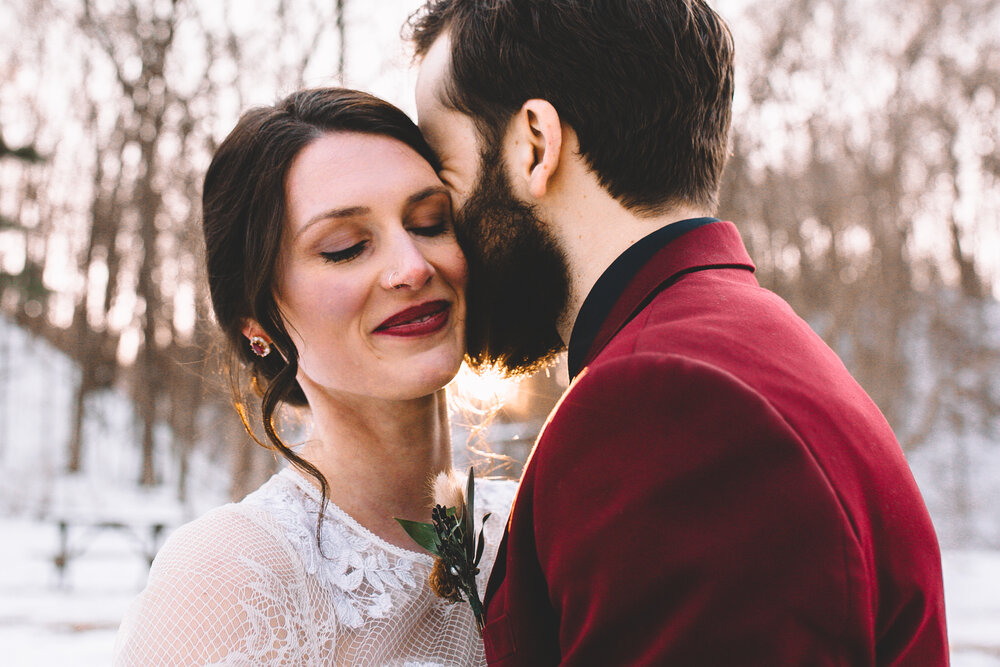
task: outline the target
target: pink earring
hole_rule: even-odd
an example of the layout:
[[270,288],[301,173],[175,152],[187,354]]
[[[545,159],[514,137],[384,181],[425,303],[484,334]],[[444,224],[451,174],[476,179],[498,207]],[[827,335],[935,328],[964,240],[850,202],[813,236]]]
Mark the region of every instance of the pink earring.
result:
[[270,343],[264,338],[256,335],[249,338],[251,351],[259,357],[265,357],[269,355],[271,351]]

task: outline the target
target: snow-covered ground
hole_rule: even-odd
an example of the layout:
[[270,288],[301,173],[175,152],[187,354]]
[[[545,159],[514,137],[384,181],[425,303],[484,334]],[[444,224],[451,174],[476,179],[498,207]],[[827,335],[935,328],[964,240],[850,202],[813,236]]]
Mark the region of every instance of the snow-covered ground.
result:
[[[87,667],[109,664],[117,625],[128,604],[145,583],[146,565],[137,553],[133,542],[126,533],[108,532],[95,535],[84,555],[73,561],[61,586],[52,559],[58,548],[58,532],[55,525],[22,518],[2,518],[0,522],[0,661],[6,667],[62,666]],[[992,551],[950,551],[945,553],[945,574],[953,666],[958,667],[1000,667],[1000,553]]]
[[60,585],[53,559],[58,549],[58,534],[56,526],[26,519],[0,519],[0,645],[0,663],[11,666],[109,665],[116,628],[129,602],[144,583],[147,568],[144,560],[135,554],[126,536],[109,533],[96,536],[85,555],[72,563],[64,587]]
[[[148,567],[140,552],[151,522],[176,526],[224,500],[226,488],[218,463],[201,455],[193,457],[189,499],[183,506],[173,500],[174,463],[169,456],[169,433],[158,433],[159,467],[164,473],[164,486],[141,493],[133,484],[138,465],[131,411],[124,396],[113,390],[94,397],[85,426],[85,472],[72,478],[61,474],[75,368],[66,357],[0,318],[0,642],[0,663],[3,667],[72,665],[82,667],[109,664],[116,630],[125,609],[144,584]],[[995,424],[988,434],[956,440],[954,434],[942,433],[936,444],[911,453],[910,462],[946,549],[944,556],[947,606],[953,665],[957,667],[1000,667],[1000,550],[974,547],[996,547],[1000,538],[1000,452]],[[59,546],[58,517],[86,521],[97,516],[127,525],[143,525],[138,536],[122,530],[88,531],[81,529],[71,535],[74,546],[85,551],[71,563],[64,581],[60,581],[53,560]]]

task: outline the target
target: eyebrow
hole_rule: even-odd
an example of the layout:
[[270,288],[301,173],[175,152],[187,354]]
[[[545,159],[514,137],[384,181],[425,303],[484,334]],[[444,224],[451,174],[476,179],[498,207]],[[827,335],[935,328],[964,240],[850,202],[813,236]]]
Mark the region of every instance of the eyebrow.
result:
[[[371,213],[371,208],[366,206],[350,206],[341,208],[330,209],[313,216],[295,235],[295,239],[315,223],[322,220],[351,218]],[[442,184],[425,188],[409,196],[404,204],[408,207],[439,194],[449,196],[448,190]]]
[[410,206],[438,194],[442,194],[446,196],[450,196],[447,188],[442,185],[428,187],[414,194],[407,198],[406,205]]

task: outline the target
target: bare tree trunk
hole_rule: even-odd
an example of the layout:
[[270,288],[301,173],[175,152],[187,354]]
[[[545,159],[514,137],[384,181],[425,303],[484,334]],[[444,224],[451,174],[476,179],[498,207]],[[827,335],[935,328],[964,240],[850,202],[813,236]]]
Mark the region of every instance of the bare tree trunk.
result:
[[137,294],[145,303],[142,324],[143,339],[136,365],[137,374],[135,386],[136,407],[142,426],[141,452],[142,456],[140,483],[147,486],[156,484],[156,474],[154,464],[154,425],[157,415],[157,400],[164,387],[156,339],[157,320],[161,304],[158,290],[153,279],[153,271],[156,261],[156,243],[157,233],[155,221],[159,206],[158,196],[153,186],[155,151],[155,139],[142,143],[142,153],[147,172],[140,181],[138,198],[143,258],[139,271]]
[[128,34],[118,34],[117,38],[136,39],[137,54],[141,59],[141,68],[137,76],[130,77],[123,65],[120,46],[107,31],[108,22],[94,15],[91,0],[84,0],[84,21],[113,64],[124,95],[131,105],[130,139],[138,144],[140,154],[139,173],[135,181],[134,198],[142,250],[136,295],[145,306],[141,318],[142,341],[136,362],[133,383],[133,394],[137,415],[142,425],[140,484],[153,485],[157,482],[154,461],[154,426],[156,421],[158,400],[163,390],[163,362],[156,339],[157,328],[161,317],[162,299],[154,278],[154,270],[159,264],[157,218],[161,209],[161,195],[156,184],[158,149],[168,97],[168,88],[165,76],[167,55],[174,36],[179,0],[171,0],[168,15],[140,16],[141,8],[132,4],[120,18],[129,27]]
[[346,65],[346,29],[345,10],[346,0],[336,0],[336,24],[339,41],[338,52],[337,79],[343,86],[345,81]]
[[[97,369],[102,363],[100,356],[101,347],[97,332],[93,331],[88,320],[88,300],[91,287],[91,269],[97,247],[105,240],[107,220],[102,220],[102,209],[106,204],[104,188],[104,157],[102,148],[96,148],[94,158],[95,166],[90,214],[91,221],[87,246],[79,265],[84,281],[83,288],[75,306],[74,319],[71,329],[76,362],[80,372],[80,381],[75,389],[66,469],[67,473],[77,473],[82,469],[83,449],[83,429],[86,417],[87,398],[96,386]],[[87,130],[96,133],[98,111],[96,102],[91,101]]]
[[952,255],[959,269],[961,291],[967,297],[978,299],[983,296],[983,283],[979,276],[974,263],[963,251],[959,228],[956,220],[953,216],[950,221],[950,228],[952,240]]
[[82,466],[82,452],[83,426],[85,415],[86,389],[84,380],[81,376],[81,380],[76,390],[74,398],[70,436],[66,469],[67,473],[75,473],[80,471]]
[[174,440],[174,450],[178,463],[177,498],[182,502],[187,500],[190,455],[193,450],[197,433],[196,417],[203,401],[204,378],[203,374],[204,366],[198,346],[175,346],[170,356],[172,361],[168,391],[170,406],[169,422]]

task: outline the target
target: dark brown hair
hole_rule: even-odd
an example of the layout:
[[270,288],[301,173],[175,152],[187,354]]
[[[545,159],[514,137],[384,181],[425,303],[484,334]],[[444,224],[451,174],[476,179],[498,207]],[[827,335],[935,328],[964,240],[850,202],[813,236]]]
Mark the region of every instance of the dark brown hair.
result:
[[733,42],[726,23],[702,0],[430,0],[409,19],[408,28],[418,57],[424,56],[438,37],[446,33],[451,37],[450,80],[441,102],[472,117],[486,145],[498,144],[512,115],[530,98],[547,99],[577,135],[581,153],[605,189],[623,205],[641,214],[655,213],[668,206],[684,203],[714,209],[727,151],[733,89]]
[[[260,444],[271,447],[292,464],[318,481],[325,502],[328,492],[327,482],[316,468],[293,452],[275,431],[274,412],[281,402],[303,406],[307,401],[297,381],[298,353],[285,327],[274,297],[275,276],[286,213],[285,180],[293,160],[305,147],[325,133],[352,132],[391,137],[408,145],[437,169],[436,159],[412,120],[395,106],[364,92],[338,88],[320,88],[295,92],[274,106],[253,108],[245,112],[215,153],[205,176],[202,205],[207,270],[213,310],[234,358],[250,369],[254,386],[262,396],[261,413],[262,424],[270,445],[263,443],[254,434],[236,378],[233,382],[234,400],[247,431]],[[273,353],[261,358],[252,353],[242,331],[247,318],[257,321],[272,341]]]

